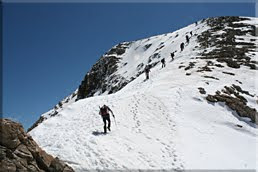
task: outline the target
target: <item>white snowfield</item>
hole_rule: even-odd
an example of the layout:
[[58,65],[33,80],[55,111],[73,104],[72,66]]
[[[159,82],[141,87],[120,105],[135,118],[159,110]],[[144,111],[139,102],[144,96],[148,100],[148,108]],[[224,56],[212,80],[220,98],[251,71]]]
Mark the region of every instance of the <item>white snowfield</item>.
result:
[[[127,62],[126,68],[120,67],[118,73],[129,77],[134,75],[136,67],[140,63],[146,64],[149,57],[162,41],[165,46],[160,51],[161,57],[166,58],[166,67],[161,69],[161,63],[151,69],[149,80],[145,81],[145,74],[141,75],[115,94],[98,96],[84,99],[70,104],[61,110],[57,116],[51,117],[29,132],[41,147],[49,153],[65,161],[77,171],[98,170],[130,170],[147,169],[151,170],[192,169],[221,169],[225,170],[238,169],[257,169],[258,165],[257,154],[257,130],[256,125],[252,124],[245,118],[241,118],[222,103],[210,103],[204,98],[209,94],[214,94],[217,90],[221,90],[225,85],[240,84],[235,80],[242,81],[241,88],[248,91],[256,97],[244,96],[248,101],[248,105],[257,109],[257,97],[258,93],[255,83],[257,75],[257,70],[250,70],[248,66],[235,69],[226,66],[222,68],[214,68],[209,74],[196,72],[197,67],[186,71],[178,66],[183,64],[187,65],[190,59],[195,58],[199,50],[193,48],[198,44],[196,35],[208,29],[207,25],[203,23],[197,25],[193,24],[175,32],[169,34],[152,37],[147,40],[153,45],[146,51],[141,50],[145,44],[140,43],[148,39],[134,42],[122,58],[121,64]],[[104,135],[102,118],[99,114],[99,106],[108,105],[114,112],[116,121],[111,117],[111,131]],[[179,47],[181,42],[185,42],[185,34],[193,30],[193,36],[181,53]],[[196,66],[203,66],[207,61],[200,59],[196,59]],[[171,61],[170,53],[177,50],[174,61]],[[203,95],[199,92],[198,87],[204,88],[207,93]],[[213,76],[220,79],[203,78],[203,75]],[[253,23],[258,24],[258,18],[251,18]],[[235,75],[226,75],[221,71],[234,73]],[[253,60],[257,60],[258,54],[254,53]],[[253,37],[247,34],[246,39]],[[191,73],[188,77],[186,72]],[[178,37],[174,38],[178,32]],[[241,125],[241,128],[236,125]]]

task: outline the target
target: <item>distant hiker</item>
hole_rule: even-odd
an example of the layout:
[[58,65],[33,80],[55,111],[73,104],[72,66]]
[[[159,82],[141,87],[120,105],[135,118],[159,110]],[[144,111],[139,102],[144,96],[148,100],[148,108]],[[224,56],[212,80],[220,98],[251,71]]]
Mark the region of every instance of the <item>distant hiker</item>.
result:
[[191,36],[192,38],[192,31],[190,31]]
[[173,61],[174,59],[174,52],[173,52],[171,53],[170,54]]
[[186,41],[189,45],[189,37],[190,36],[186,35]]
[[[109,111],[111,112],[114,118],[115,118],[115,117],[112,111],[109,107],[104,104],[100,109],[99,113],[102,117],[104,124],[104,133],[108,133],[107,132],[106,128],[108,128],[109,131],[111,131],[110,126],[111,128],[111,123]],[[107,120],[108,122],[108,126],[106,126]]]
[[181,43],[180,46],[182,52],[184,48],[184,43]]
[[145,69],[144,69],[146,77],[146,80],[149,79],[150,65],[146,65]]
[[196,27],[197,25],[197,20],[195,23]]
[[166,63],[165,65],[165,58],[163,58],[161,59],[162,67],[162,68],[165,67]]

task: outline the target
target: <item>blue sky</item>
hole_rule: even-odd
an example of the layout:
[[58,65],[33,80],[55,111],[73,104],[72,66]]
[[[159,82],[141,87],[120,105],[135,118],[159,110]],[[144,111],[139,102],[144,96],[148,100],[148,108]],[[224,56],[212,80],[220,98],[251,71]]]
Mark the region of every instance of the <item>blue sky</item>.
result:
[[79,85],[85,74],[100,57],[103,54],[116,44],[123,41],[131,41],[155,35],[174,31],[203,18],[218,16],[255,16],[255,3],[249,3],[157,3],[47,3],[4,3],[3,8],[3,83],[3,116],[14,119],[22,123],[26,129],[34,123],[39,117],[43,113],[54,107],[59,101],[73,92]]

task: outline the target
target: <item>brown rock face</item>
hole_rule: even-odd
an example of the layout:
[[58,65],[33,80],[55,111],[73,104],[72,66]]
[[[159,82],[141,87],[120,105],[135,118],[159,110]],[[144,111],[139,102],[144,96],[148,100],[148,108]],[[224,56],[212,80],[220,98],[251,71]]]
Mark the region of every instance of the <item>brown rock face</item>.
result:
[[1,136],[0,143],[0,172],[13,172],[17,171],[46,172],[73,172],[73,169],[57,158],[55,158],[48,154],[38,146],[36,142],[25,132],[21,124],[12,121],[8,119],[0,119],[0,127],[1,125],[0,132]]

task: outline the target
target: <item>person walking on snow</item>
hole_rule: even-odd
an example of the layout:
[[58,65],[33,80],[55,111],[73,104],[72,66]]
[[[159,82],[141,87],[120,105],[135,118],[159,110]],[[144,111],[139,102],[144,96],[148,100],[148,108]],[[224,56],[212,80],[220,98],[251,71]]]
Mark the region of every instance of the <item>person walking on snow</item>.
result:
[[189,43],[189,37],[190,36],[186,35],[186,41],[188,45]]
[[162,68],[165,67],[166,63],[165,65],[165,58],[163,58],[161,59],[162,67]]
[[173,51],[172,53],[170,53],[172,60],[173,62],[174,58],[175,55]]
[[184,43],[182,43],[180,44],[181,52],[182,52],[184,48]]
[[[107,132],[107,128],[110,132],[111,131],[110,126],[111,128],[111,123],[110,116],[109,112],[111,112],[114,118],[115,118],[115,117],[112,111],[109,107],[104,104],[100,109],[99,113],[102,117],[104,124],[104,131],[105,135]],[[107,123],[108,121],[108,125],[107,127]]]
[[146,80],[150,79],[149,78],[150,66],[151,65],[146,65],[145,69],[144,69],[146,77]]

